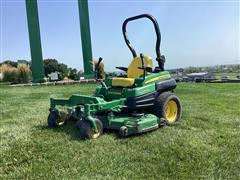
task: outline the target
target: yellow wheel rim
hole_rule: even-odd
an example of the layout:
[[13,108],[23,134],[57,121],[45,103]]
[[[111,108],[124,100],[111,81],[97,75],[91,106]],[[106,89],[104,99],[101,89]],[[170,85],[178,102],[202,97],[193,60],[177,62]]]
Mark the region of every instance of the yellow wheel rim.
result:
[[67,116],[67,114],[65,112],[61,111],[60,112],[60,117],[57,118],[56,122],[57,126],[60,126],[64,124],[66,120]]
[[165,117],[169,124],[173,123],[175,122],[177,117],[178,109],[176,102],[173,100],[171,100],[167,102],[165,110]]
[[100,136],[100,132],[96,133],[94,133],[92,134],[92,138],[95,139],[99,137]]
[[99,137],[100,135],[100,130],[101,128],[98,123],[97,126],[98,132],[94,132],[93,128],[92,130],[91,128],[92,139],[95,139]]
[[58,121],[55,123],[59,126],[62,126],[64,123],[64,121]]

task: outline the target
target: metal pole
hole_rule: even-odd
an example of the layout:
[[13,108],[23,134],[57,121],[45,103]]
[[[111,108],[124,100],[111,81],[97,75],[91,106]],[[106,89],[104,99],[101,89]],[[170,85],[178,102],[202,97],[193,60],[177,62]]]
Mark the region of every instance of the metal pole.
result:
[[81,35],[82,49],[84,68],[84,75],[86,79],[90,79],[94,77],[93,69],[92,54],[91,40],[90,29],[89,17],[88,6],[88,1],[86,0],[78,0],[79,15],[80,23]]
[[39,24],[38,11],[37,4],[37,0],[25,0],[26,4],[27,17],[28,25],[29,36],[30,44],[31,55],[32,63],[32,74],[33,78],[32,82],[34,82],[35,83],[44,81],[44,76],[43,61],[41,43],[40,33]]

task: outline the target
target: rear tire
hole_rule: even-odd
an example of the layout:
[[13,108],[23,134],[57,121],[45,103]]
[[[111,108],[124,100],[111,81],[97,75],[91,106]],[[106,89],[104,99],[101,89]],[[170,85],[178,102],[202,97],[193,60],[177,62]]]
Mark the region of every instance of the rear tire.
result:
[[93,130],[91,122],[86,120],[82,120],[80,127],[80,133],[82,138],[85,139],[95,139],[99,137],[99,136],[103,134],[103,127],[102,123],[98,118],[96,121],[96,124],[98,131],[97,133]]
[[153,114],[160,118],[164,118],[166,122],[167,125],[170,125],[175,123],[180,120],[182,109],[181,104],[179,99],[177,96],[170,92],[162,92],[157,98],[154,105],[153,110]]

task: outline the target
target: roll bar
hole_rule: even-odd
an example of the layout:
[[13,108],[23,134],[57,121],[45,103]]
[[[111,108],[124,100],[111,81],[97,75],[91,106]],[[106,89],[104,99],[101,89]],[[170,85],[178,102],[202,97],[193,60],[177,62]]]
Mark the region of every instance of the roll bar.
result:
[[128,18],[123,22],[122,29],[123,35],[126,43],[132,54],[134,58],[137,57],[136,51],[130,43],[129,38],[128,40],[126,28],[128,22],[143,18],[148,18],[153,23],[157,38],[156,42],[156,46],[155,48],[157,57],[156,58],[157,61],[159,66],[162,71],[164,70],[164,67],[165,57],[161,55],[160,50],[161,37],[160,30],[158,24],[156,20],[152,15],[146,14],[143,14]]

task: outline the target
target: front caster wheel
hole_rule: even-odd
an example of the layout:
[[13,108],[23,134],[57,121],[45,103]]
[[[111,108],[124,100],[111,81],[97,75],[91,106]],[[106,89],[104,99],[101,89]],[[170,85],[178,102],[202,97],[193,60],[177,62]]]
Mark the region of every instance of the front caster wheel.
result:
[[103,127],[102,122],[98,119],[96,119],[97,132],[96,132],[93,130],[92,125],[90,121],[84,120],[81,121],[80,130],[81,137],[84,139],[95,139],[99,137],[101,134],[102,136],[103,131]]
[[64,125],[67,121],[67,114],[63,111],[59,111],[59,115],[58,116],[57,112],[53,111],[49,113],[48,120],[48,126],[49,128],[53,128],[55,127]]
[[127,136],[128,134],[128,128],[126,126],[122,126],[122,128],[121,126],[119,132],[121,136]]

